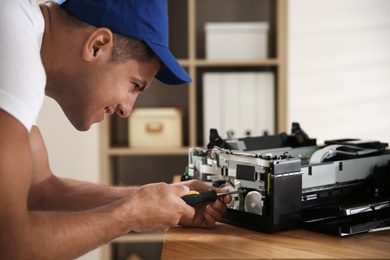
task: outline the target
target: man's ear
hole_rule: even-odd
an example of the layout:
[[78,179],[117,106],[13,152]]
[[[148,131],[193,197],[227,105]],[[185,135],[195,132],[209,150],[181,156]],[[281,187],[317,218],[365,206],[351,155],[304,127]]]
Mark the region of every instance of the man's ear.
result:
[[88,61],[92,61],[97,59],[101,57],[105,57],[105,55],[108,59],[111,55],[112,48],[113,44],[113,36],[112,31],[106,28],[98,28],[92,32],[87,39],[84,45],[83,50],[83,56],[84,60]]

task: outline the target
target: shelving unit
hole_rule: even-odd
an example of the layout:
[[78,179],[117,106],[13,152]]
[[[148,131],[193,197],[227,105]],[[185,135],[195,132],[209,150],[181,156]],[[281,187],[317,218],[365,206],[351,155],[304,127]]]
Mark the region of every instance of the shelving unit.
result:
[[[156,182],[160,181],[171,182],[174,175],[181,174],[185,169],[189,147],[204,146],[203,142],[202,77],[203,72],[222,71],[271,71],[275,73],[275,90],[276,132],[286,131],[286,76],[287,0],[168,0],[168,4],[170,40],[170,49],[182,65],[186,69],[193,80],[191,83],[179,86],[167,86],[155,80],[150,88],[138,97],[135,107],[179,107],[183,112],[183,147],[173,148],[133,148],[128,146],[128,121],[115,116],[106,119],[101,124],[100,131],[101,153],[101,179],[104,184],[141,185],[150,182]],[[269,40],[269,59],[253,61],[228,61],[213,61],[205,59],[205,36],[203,28],[206,21],[218,22],[241,21],[268,21],[270,25]],[[148,241],[148,234],[134,238],[133,234],[118,239],[115,243],[122,243],[128,241]],[[103,247],[102,260],[113,259],[110,245]],[[156,238],[156,234],[150,234],[152,240]],[[147,163],[153,160],[153,164]]]

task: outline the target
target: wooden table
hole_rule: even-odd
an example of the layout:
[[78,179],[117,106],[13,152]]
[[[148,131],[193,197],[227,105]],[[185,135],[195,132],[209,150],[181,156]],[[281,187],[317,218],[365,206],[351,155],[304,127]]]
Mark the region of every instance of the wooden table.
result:
[[165,260],[204,259],[269,259],[273,258],[280,259],[390,259],[390,231],[386,231],[371,233],[367,233],[346,237],[340,237],[299,229],[289,230],[271,234],[267,234],[237,227],[221,223],[217,223],[216,227],[212,229],[189,228],[177,227],[170,229],[166,234],[161,259]]

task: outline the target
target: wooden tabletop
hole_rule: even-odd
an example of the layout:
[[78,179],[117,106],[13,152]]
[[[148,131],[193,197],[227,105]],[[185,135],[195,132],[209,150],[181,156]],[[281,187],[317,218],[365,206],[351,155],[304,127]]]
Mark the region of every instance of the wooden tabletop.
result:
[[204,259],[306,259],[390,259],[390,231],[386,231],[371,233],[367,233],[345,237],[339,237],[300,229],[296,229],[270,234],[263,233],[241,228],[221,223],[217,223],[216,227],[213,229],[189,228],[177,227],[170,229],[166,234],[161,259],[165,260]]

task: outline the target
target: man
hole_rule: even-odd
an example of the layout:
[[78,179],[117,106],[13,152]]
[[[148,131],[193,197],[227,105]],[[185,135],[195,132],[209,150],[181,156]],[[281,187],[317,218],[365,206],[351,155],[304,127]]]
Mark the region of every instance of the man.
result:
[[1,259],[72,259],[86,252],[130,231],[164,231],[177,224],[188,226],[212,227],[226,210],[230,197],[193,208],[185,204],[181,197],[187,194],[189,190],[205,190],[211,187],[196,181],[170,185],[163,183],[151,184],[139,187],[106,187],[57,177],[51,173],[44,143],[35,122],[45,94],[56,100],[74,127],[82,131],[88,130],[92,124],[103,120],[105,114],[117,113],[124,118],[129,116],[138,94],[149,86],[154,77],[167,84],[180,84],[191,80],[167,48],[167,33],[166,2],[161,0],[68,0],[57,3],[49,2],[40,6],[33,0],[0,0],[0,253]]

